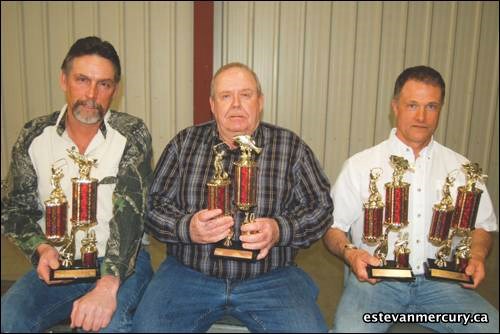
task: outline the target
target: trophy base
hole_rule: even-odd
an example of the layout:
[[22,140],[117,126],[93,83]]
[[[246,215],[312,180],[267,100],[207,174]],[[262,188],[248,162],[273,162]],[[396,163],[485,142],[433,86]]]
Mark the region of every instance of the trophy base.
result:
[[447,262],[447,266],[443,268],[437,266],[434,259],[428,259],[427,263],[424,263],[425,273],[425,277],[429,279],[435,279],[451,281],[460,282],[471,284],[473,284],[473,279],[469,276],[462,272],[457,271],[453,269],[455,267],[453,262]]
[[378,279],[386,279],[402,281],[414,281],[415,277],[411,269],[412,268],[397,268],[395,261],[387,261],[386,266],[379,267],[373,266],[367,266],[368,277]]
[[254,261],[257,256],[259,251],[255,250],[250,250],[242,248],[241,242],[237,241],[232,241],[232,246],[225,246],[223,241],[217,244],[213,251],[212,255],[216,257],[221,257],[235,260],[239,260]]
[[60,267],[59,269],[51,270],[50,273],[49,280],[52,281],[68,280],[81,282],[86,281],[91,282],[96,280],[101,276],[97,267],[85,267],[76,265],[68,268],[64,268]]

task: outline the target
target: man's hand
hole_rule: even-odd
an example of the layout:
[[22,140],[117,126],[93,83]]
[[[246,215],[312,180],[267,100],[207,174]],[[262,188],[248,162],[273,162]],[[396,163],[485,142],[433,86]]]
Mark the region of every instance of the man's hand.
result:
[[471,243],[471,257],[465,270],[465,274],[472,276],[473,284],[466,284],[462,283],[462,286],[466,288],[476,288],[482,281],[485,277],[485,261],[488,254],[492,246],[493,241],[491,236],[489,232],[481,228],[477,228],[470,233],[472,238]]
[[41,244],[37,247],[37,251],[39,255],[39,262],[37,268],[37,273],[40,279],[44,281],[48,285],[62,283],[63,281],[49,281],[50,275],[50,270],[59,268],[60,265],[59,260],[59,254],[57,250],[52,246],[48,244]]
[[234,224],[234,219],[230,216],[222,216],[222,209],[217,209],[209,210],[205,209],[196,213],[192,218],[190,224],[190,236],[192,241],[201,244],[214,243],[223,239],[231,233],[231,228]]
[[346,249],[344,252],[344,258],[347,263],[359,281],[363,282],[366,281],[372,284],[376,284],[379,280],[375,279],[371,279],[368,277],[367,266],[369,265],[376,266],[380,266],[380,260],[376,257],[371,255],[364,250],[360,249]]
[[242,242],[242,247],[246,249],[259,250],[260,251],[256,259],[260,260],[267,256],[269,250],[279,241],[279,227],[277,221],[271,218],[256,218],[254,222],[242,225],[240,239]]
[[109,275],[106,275],[97,282],[96,287],[85,295],[74,302],[71,317],[71,328],[81,327],[86,331],[97,331],[108,326],[115,311],[117,306],[116,298],[118,289],[120,285],[120,278]]
[[473,289],[477,288],[480,283],[482,282],[485,277],[485,267],[484,260],[472,257],[469,261],[467,266],[465,270],[465,274],[471,276],[473,280],[473,284],[461,283],[461,285],[465,288]]

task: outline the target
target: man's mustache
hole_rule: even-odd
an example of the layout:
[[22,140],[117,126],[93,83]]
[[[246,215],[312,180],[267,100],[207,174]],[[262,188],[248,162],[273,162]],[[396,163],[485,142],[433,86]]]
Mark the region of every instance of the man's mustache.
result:
[[104,108],[94,100],[78,100],[74,103],[73,107],[73,111],[74,110],[80,106],[83,106],[96,109],[98,110],[100,114],[103,114],[104,112]]

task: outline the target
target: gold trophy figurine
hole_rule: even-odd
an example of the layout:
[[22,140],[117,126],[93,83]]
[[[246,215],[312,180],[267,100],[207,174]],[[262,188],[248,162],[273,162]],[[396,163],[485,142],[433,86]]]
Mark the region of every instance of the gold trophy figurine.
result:
[[[455,264],[455,270],[461,273],[464,273],[467,266],[468,262],[471,257],[471,236],[465,236],[456,247],[454,256]],[[470,283],[473,283],[471,278]]]
[[[256,183],[257,177],[257,164],[252,157],[252,153],[259,154],[262,148],[258,148],[250,135],[242,135],[234,137],[234,141],[239,145],[241,153],[238,161],[234,163],[234,202],[236,207],[245,214],[245,218],[242,224],[247,224],[255,221],[255,215],[252,211],[256,204],[256,193],[257,187]],[[256,259],[258,251],[254,250],[248,250],[243,248],[239,240],[232,240],[233,232],[223,244],[218,244],[213,253],[214,256],[223,257],[236,260],[246,260],[251,261]]]
[[[79,177],[71,178],[72,186],[72,205],[71,230],[69,234],[65,237],[60,250],[61,265],[58,269],[50,271],[50,280],[80,280],[91,281],[97,279],[99,275],[97,264],[97,254],[95,232],[88,230],[97,224],[96,214],[97,204],[97,190],[98,180],[90,177],[91,168],[97,164],[97,160],[85,157],[72,146],[72,150],[67,150],[69,157],[79,166]],[[88,246],[93,243],[92,252],[95,247],[95,261],[90,261],[88,254],[85,259],[85,254],[89,253],[82,252],[82,256],[81,260],[75,261],[76,251],[76,236],[79,231],[84,231],[87,237],[81,241]]]
[[[408,224],[408,211],[409,183],[403,182],[403,177],[405,172],[411,169],[407,160],[402,157],[391,155],[390,162],[393,169],[393,177],[392,181],[385,184],[386,193],[385,204],[385,230],[383,233],[381,228],[372,230],[377,231],[376,238],[370,230],[370,224],[367,224],[366,212],[370,205],[365,206],[365,214],[364,239],[365,243],[377,238],[378,244],[374,252],[374,256],[378,257],[380,261],[380,266],[368,266],[367,270],[369,278],[386,279],[393,279],[403,281],[413,281],[415,278],[410,267],[409,262],[410,249],[408,247],[408,233],[401,233],[401,229],[405,228]],[[400,232],[399,237],[395,244],[394,260],[387,260],[389,232]],[[375,187],[376,177],[372,169],[370,173],[370,191],[372,195],[376,191],[371,189]],[[381,199],[377,199],[377,203],[381,201]],[[380,207],[379,203],[374,207]],[[374,195],[374,199],[378,196]]]

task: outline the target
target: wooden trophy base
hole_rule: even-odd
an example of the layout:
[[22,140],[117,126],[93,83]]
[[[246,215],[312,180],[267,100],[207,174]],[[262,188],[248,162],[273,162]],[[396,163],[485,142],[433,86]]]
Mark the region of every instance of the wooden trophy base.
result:
[[80,261],[76,261],[75,265],[71,267],[67,268],[60,267],[60,268],[50,271],[50,281],[68,280],[82,282],[86,281],[91,282],[96,280],[101,276],[97,267],[82,267]]
[[221,257],[230,259],[235,260],[254,261],[257,256],[259,251],[255,250],[250,250],[242,248],[240,241],[236,241],[232,240],[231,242],[231,246],[225,246],[223,241],[219,242],[214,249],[212,255],[216,257]]
[[369,278],[382,279],[386,279],[402,281],[414,281],[415,277],[411,269],[412,268],[397,268],[395,261],[388,260],[386,266],[381,267],[371,266],[367,266],[368,276]]
[[455,266],[454,262],[447,262],[447,266],[442,268],[437,266],[434,259],[428,259],[427,263],[424,263],[425,273],[426,278],[431,279],[445,280],[450,281],[461,282],[471,284],[473,284],[473,279],[469,276],[462,272],[454,270]]

